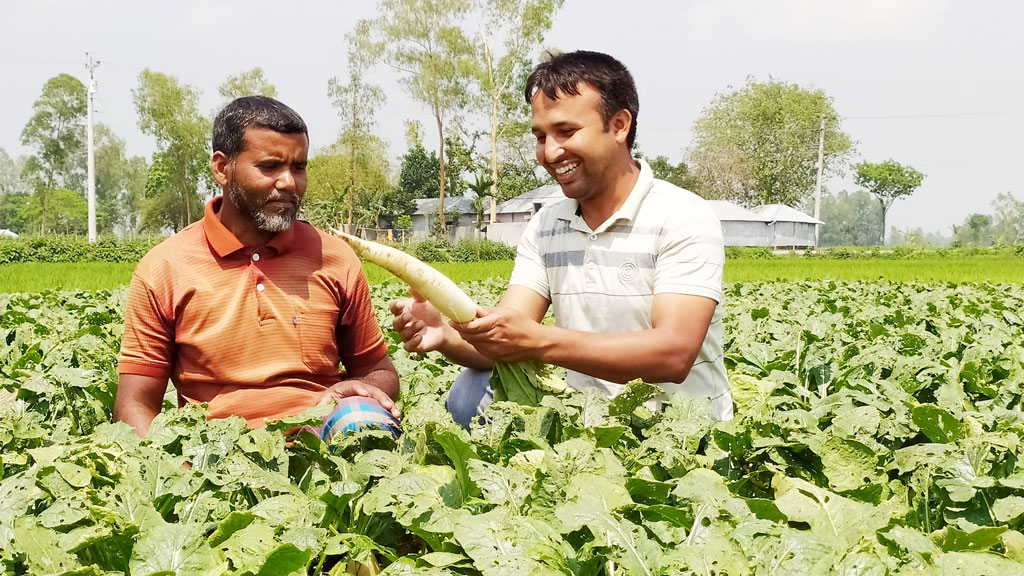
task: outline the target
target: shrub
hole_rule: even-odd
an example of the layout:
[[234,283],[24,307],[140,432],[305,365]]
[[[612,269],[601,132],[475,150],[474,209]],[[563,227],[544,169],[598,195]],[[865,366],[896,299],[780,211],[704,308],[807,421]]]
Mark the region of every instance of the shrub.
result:
[[500,242],[484,239],[463,239],[456,243],[452,251],[453,261],[460,262],[506,260],[515,259],[516,249]]
[[[411,253],[419,259],[426,262],[448,262],[452,261],[451,251],[453,247],[450,241],[442,237],[430,237],[415,244],[412,248]],[[411,250],[406,249],[407,252]]]
[[121,239],[113,237],[102,237],[95,243],[89,243],[85,236],[46,235],[48,236],[26,236],[0,239],[0,264],[31,262],[136,262],[151,248],[165,238],[159,237],[134,237]]

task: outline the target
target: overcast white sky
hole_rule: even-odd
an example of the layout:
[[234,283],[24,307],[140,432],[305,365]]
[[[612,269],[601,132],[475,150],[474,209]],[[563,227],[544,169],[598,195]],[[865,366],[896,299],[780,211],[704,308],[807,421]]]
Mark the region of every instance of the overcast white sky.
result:
[[[744,85],[747,76],[778,79],[823,89],[833,97],[846,129],[858,143],[857,160],[880,161],[890,158],[910,164],[927,175],[923,185],[913,197],[896,203],[890,213],[889,224],[945,233],[971,212],[991,212],[991,200],[1006,190],[1024,200],[1020,176],[1024,142],[1024,3],[1012,1],[892,0],[632,0],[566,0],[545,45],[564,49],[602,50],[622,60],[634,73],[641,97],[637,139],[645,153],[680,160],[690,143],[692,123],[717,92]],[[0,146],[15,156],[26,153],[18,138],[46,79],[66,71],[83,79],[85,51],[99,59],[97,117],[127,141],[130,154],[149,156],[155,144],[139,131],[130,93],[143,67],[170,74],[202,91],[204,111],[212,112],[220,103],[217,88],[227,76],[259,65],[278,89],[280,98],[298,111],[309,123],[314,148],[332,143],[341,127],[326,95],[327,79],[345,72],[344,36],[357,20],[374,15],[375,1],[182,0],[158,2],[139,0],[4,0],[0,6]],[[403,120],[422,120],[428,145],[434,139],[428,112],[404,95],[390,72],[381,69],[373,80],[385,89],[389,99],[377,116],[379,133],[390,142],[392,158],[404,152]],[[829,182],[831,190],[854,189],[848,179]]]

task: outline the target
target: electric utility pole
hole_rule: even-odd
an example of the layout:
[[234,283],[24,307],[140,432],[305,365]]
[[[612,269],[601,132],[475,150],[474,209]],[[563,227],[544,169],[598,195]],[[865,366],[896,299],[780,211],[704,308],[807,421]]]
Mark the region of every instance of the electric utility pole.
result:
[[97,239],[96,216],[95,173],[94,132],[94,95],[96,91],[96,85],[94,77],[94,72],[99,63],[94,61],[90,55],[86,52],[86,69],[88,74],[87,97],[87,193],[88,215],[88,241],[93,244]]
[[[823,165],[824,142],[825,136],[825,114],[820,115],[820,124],[819,135],[817,169],[814,197],[814,219],[820,221],[821,187],[822,187]],[[821,223],[815,223],[815,249],[818,248]]]

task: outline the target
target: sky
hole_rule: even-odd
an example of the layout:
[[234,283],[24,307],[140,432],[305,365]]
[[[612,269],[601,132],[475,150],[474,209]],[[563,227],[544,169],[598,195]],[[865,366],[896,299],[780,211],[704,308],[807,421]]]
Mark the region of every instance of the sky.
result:
[[[1024,147],[1024,3],[1014,1],[882,0],[566,0],[544,42],[545,48],[598,50],[615,56],[633,72],[639,91],[638,144],[644,153],[682,161],[691,143],[693,123],[717,94],[742,87],[748,79],[776,79],[826,91],[843,120],[843,128],[858,143],[854,161],[880,162],[891,158],[925,173],[925,181],[912,197],[896,201],[889,214],[888,225],[948,235],[971,212],[991,213],[996,194],[1009,191],[1024,201],[1020,171]],[[129,154],[149,156],[156,142],[139,131],[131,93],[143,68],[173,75],[202,92],[201,108],[211,114],[222,104],[216,88],[230,75],[260,66],[285,102],[306,118],[313,148],[324,147],[336,140],[342,125],[327,95],[328,78],[346,75],[345,34],[361,19],[375,16],[374,1],[164,0],[4,0],[0,5],[0,146],[13,156],[29,153],[18,139],[46,80],[63,72],[85,79],[85,52],[99,60],[96,118],[126,140]],[[370,79],[384,89],[388,99],[376,116],[378,134],[388,142],[392,160],[405,151],[404,121],[417,119],[424,125],[424,141],[429,148],[436,137],[429,111],[406,96],[392,71],[378,67]],[[849,173],[825,183],[830,191],[856,190]]]

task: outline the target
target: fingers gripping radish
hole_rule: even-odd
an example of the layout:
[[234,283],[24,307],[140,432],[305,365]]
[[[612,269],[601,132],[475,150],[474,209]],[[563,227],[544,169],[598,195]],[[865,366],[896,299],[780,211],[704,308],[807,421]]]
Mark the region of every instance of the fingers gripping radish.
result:
[[433,305],[445,316],[459,323],[469,322],[475,318],[479,306],[450,279],[432,267],[401,251],[378,243],[361,239],[336,229],[330,229],[331,233],[343,239],[361,256],[387,270],[401,279]]

